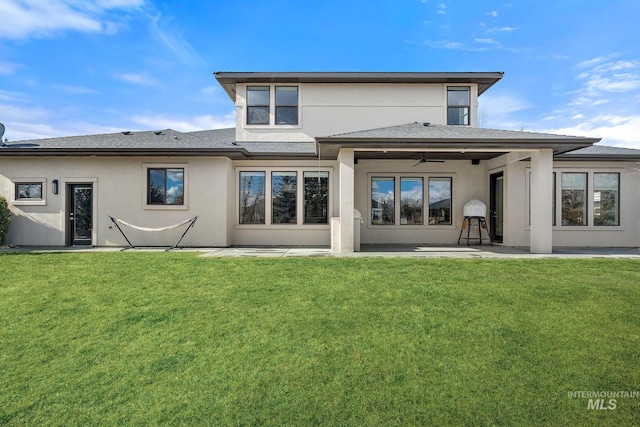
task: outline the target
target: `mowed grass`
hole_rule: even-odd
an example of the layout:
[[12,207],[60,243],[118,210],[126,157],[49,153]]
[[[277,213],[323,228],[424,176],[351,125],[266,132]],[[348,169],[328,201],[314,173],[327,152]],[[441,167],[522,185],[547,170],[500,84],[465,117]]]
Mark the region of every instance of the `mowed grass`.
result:
[[632,260],[474,260],[350,258],[228,259],[203,258],[191,253],[85,253],[0,255],[0,425],[270,425],[375,426],[398,425],[639,425],[640,398],[619,398],[614,410],[587,409],[589,399],[569,397],[571,391],[640,391],[640,263]]

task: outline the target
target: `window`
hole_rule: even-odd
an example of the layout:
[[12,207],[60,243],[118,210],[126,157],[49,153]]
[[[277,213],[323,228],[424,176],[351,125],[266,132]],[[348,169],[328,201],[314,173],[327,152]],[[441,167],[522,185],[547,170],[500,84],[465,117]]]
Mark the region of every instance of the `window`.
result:
[[304,172],[304,224],[328,224],[328,181],[329,173],[325,171],[320,171],[316,172]]
[[240,216],[239,220],[240,224],[265,224],[265,172],[240,172]]
[[268,125],[270,122],[270,86],[247,86],[247,124],[264,124]]
[[423,178],[400,178],[400,225],[410,225],[423,224]]
[[371,198],[371,223],[377,225],[387,225],[395,223],[395,178],[391,177],[372,177]]
[[455,86],[447,88],[447,103],[448,107],[447,116],[447,125],[469,125],[470,101],[470,87],[462,87]]
[[275,91],[275,123],[278,125],[298,125],[298,87],[294,86],[276,86]]
[[619,173],[594,173],[593,207],[594,223],[595,226],[620,226],[619,213]]
[[562,173],[561,181],[562,193],[562,226],[587,226],[587,173]]
[[[453,177],[409,176],[395,176],[371,177],[371,225],[392,225],[401,226],[412,225],[416,226],[429,225],[452,225],[452,199]],[[428,202],[428,217],[425,219],[425,198]],[[395,204],[395,193],[399,191],[399,204]],[[397,215],[400,219],[399,224],[395,220]],[[425,181],[429,182],[425,189]]]
[[152,205],[184,205],[184,168],[147,168],[147,181],[148,185],[147,192],[147,204]]
[[296,202],[297,188],[297,172],[272,172],[272,177],[271,181],[272,189],[272,224],[297,224],[297,206]]
[[429,179],[429,224],[452,224],[451,210],[452,206],[452,178],[448,177],[434,177]]
[[43,186],[42,182],[19,182],[15,184],[15,201],[39,200],[43,200]]

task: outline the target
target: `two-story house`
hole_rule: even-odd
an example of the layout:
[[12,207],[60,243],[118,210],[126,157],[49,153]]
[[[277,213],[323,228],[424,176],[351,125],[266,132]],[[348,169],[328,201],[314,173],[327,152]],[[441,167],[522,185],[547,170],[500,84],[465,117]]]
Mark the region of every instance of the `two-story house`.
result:
[[[330,246],[336,251],[351,252],[360,244],[456,244],[464,221],[463,206],[473,198],[488,205],[487,220],[493,241],[508,246],[527,246],[535,253],[550,253],[553,246],[597,246],[636,247],[640,245],[640,224],[634,213],[640,211],[640,177],[635,173],[640,150],[593,146],[600,139],[527,132],[478,128],[478,97],[503,78],[500,72],[387,73],[271,72],[267,73],[219,72],[214,75],[236,106],[236,128],[182,133],[173,130],[114,133],[16,142],[0,145],[0,192],[9,202],[13,217],[8,242],[18,245],[67,245],[122,246],[126,243],[110,216],[154,230],[198,216],[197,223],[181,244],[206,247],[283,245]],[[180,228],[153,233],[133,229],[126,232],[134,244],[152,246],[171,245],[185,230]]]

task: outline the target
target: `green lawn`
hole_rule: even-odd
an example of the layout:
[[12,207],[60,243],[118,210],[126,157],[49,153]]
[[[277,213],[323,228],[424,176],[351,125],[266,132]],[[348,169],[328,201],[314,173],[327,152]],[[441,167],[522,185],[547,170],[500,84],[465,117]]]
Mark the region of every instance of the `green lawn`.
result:
[[292,425],[352,426],[421,425],[640,425],[640,398],[617,398],[613,410],[588,409],[589,398],[569,396],[574,391],[640,391],[640,262],[631,260],[478,260],[343,258],[236,259],[202,258],[193,253],[1,254],[0,258],[0,425]]

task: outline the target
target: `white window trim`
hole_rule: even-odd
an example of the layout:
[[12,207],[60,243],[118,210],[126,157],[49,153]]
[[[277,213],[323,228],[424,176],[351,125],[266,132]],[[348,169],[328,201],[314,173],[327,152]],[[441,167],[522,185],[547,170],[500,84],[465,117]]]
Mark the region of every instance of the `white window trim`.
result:
[[[324,230],[330,228],[331,216],[333,200],[332,193],[333,167],[290,167],[284,166],[278,167],[244,166],[235,168],[235,182],[236,180],[234,201],[235,207],[235,216],[234,223],[236,229],[249,230],[247,229],[274,230],[307,230],[320,229]],[[265,172],[265,224],[240,224],[240,181],[239,176],[240,172]],[[297,172],[296,205],[296,212],[297,224],[272,224],[272,172]],[[329,176],[328,199],[328,216],[326,224],[304,224],[304,172],[319,172],[328,172]]]
[[[16,206],[47,206],[48,186],[48,182],[47,178],[37,177],[20,177],[18,178],[12,178],[11,180],[13,184],[13,194],[10,203]],[[16,185],[24,183],[42,183],[42,198],[38,199],[18,199],[16,193]]]
[[[142,170],[142,210],[189,210],[189,182],[188,163],[144,163]],[[156,169],[154,168],[169,169],[180,168],[184,170],[184,180],[183,184],[184,198],[184,205],[165,205],[147,204],[148,181],[148,169]]]
[[[556,224],[552,229],[555,231],[625,231],[625,217],[622,205],[624,203],[622,195],[624,168],[605,168],[583,167],[561,167],[552,169],[556,175],[555,216]],[[594,183],[594,173],[615,173],[619,174],[619,216],[620,225],[616,226],[594,226],[594,201],[593,197]],[[587,173],[587,225],[572,226],[562,225],[562,172],[567,173]],[[527,194],[525,200],[526,218],[525,230],[530,231],[531,212],[529,190],[530,192],[530,177],[531,167],[525,167],[525,194]]]
[[[457,220],[455,199],[457,192],[457,181],[455,172],[410,173],[379,173],[369,172],[367,175],[367,186],[368,190],[367,201],[367,217],[365,224],[368,229],[396,229],[400,230],[411,229],[418,229],[423,230],[427,229],[436,230],[456,229]],[[428,190],[429,178],[451,178],[452,185],[451,188],[452,193],[451,212],[451,224],[428,224]],[[371,201],[372,187],[372,177],[394,177],[394,210],[395,224],[372,224],[371,215],[372,205]],[[400,218],[401,208],[399,201],[400,199],[400,178],[423,178],[423,224],[401,224]]]
[[[302,128],[302,108],[301,104],[302,94],[302,86],[299,84],[284,84],[286,83],[270,84],[253,83],[244,85],[244,98],[242,102],[242,123],[245,128],[256,129],[298,129]],[[275,98],[276,86],[294,87],[298,87],[298,124],[294,125],[276,124],[275,121],[276,109]],[[269,87],[269,94],[270,98],[269,105],[269,124],[247,124],[248,115],[247,92],[249,86],[256,86]]]

